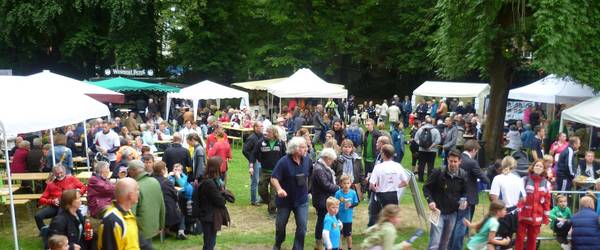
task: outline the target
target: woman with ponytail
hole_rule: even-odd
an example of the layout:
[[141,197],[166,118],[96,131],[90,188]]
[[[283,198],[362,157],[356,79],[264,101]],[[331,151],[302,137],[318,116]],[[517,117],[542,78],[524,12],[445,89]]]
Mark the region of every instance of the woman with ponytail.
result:
[[511,240],[510,237],[506,237],[501,240],[496,240],[496,234],[500,224],[498,220],[504,217],[507,213],[505,205],[502,201],[498,200],[491,202],[488,214],[484,218],[483,220],[475,224],[471,224],[467,219],[463,219],[466,226],[474,230],[477,233],[469,239],[467,246],[468,250],[478,250],[495,249],[496,245],[504,246],[508,246]]

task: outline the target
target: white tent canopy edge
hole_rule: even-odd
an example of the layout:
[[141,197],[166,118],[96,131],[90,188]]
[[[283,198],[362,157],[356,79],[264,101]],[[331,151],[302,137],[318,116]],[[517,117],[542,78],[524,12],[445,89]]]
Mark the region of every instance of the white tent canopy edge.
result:
[[482,116],[484,111],[484,101],[486,97],[490,92],[490,86],[486,83],[474,83],[456,82],[434,81],[426,81],[413,91],[412,100],[413,108],[416,107],[417,103],[419,97],[432,97],[463,98],[475,98],[474,106],[478,115]]

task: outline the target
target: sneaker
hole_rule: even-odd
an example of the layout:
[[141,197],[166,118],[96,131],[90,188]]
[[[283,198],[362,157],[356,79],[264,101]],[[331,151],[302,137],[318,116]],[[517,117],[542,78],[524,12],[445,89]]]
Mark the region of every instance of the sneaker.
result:
[[40,231],[39,237],[40,236],[44,238],[46,238],[48,236],[49,232],[49,226],[43,226],[41,230]]
[[254,206],[260,206],[260,203],[258,202],[251,202],[251,205]]
[[188,239],[186,235],[182,233],[178,233],[176,237],[176,239],[181,240],[186,240]]

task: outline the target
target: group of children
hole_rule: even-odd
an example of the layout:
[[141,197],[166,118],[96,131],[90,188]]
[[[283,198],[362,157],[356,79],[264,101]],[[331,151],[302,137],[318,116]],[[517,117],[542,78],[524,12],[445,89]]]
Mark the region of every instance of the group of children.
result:
[[[335,193],[335,197],[329,197],[326,202],[327,210],[327,214],[324,219],[323,230],[323,241],[326,249],[342,249],[342,239],[346,239],[347,249],[352,250],[352,228],[353,208],[358,205],[359,199],[355,190],[351,189],[351,180],[349,176],[343,175],[340,179],[340,189]],[[364,249],[410,249],[410,244],[406,242],[394,245],[396,237],[396,230],[400,223],[400,207],[397,205],[387,205],[381,212],[378,222],[367,230],[367,237],[361,246]]]

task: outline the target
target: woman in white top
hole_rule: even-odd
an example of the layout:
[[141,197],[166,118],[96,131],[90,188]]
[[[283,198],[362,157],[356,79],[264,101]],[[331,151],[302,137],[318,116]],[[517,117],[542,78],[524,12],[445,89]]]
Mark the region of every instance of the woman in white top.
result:
[[508,143],[505,148],[509,148],[513,150],[519,150],[522,146],[521,136],[520,133],[515,125],[511,125],[509,129],[509,131],[506,135],[507,141],[508,139]]

